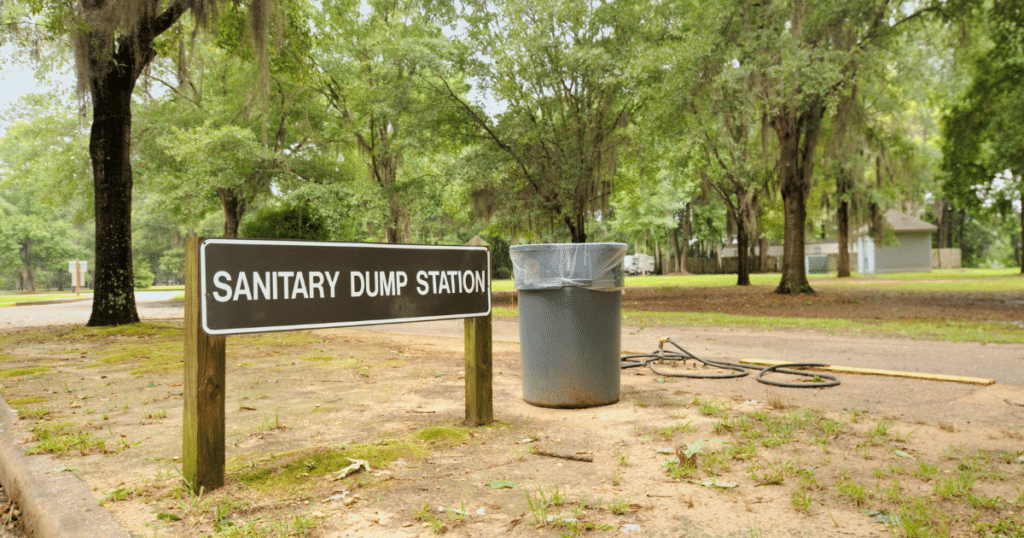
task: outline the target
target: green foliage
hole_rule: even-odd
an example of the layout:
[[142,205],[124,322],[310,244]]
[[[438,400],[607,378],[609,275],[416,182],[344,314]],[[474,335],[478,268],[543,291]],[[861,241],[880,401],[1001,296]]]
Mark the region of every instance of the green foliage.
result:
[[145,289],[153,286],[155,275],[147,266],[139,264],[134,266],[134,281],[136,289]]
[[640,108],[639,91],[648,65],[642,60],[648,28],[645,5],[593,4],[562,0],[541,3],[518,0],[496,2],[471,1],[463,3],[461,16],[467,28],[462,43],[467,74],[476,77],[482,90],[507,108],[494,118],[449,90],[449,96],[468,114],[488,143],[473,155],[480,169],[477,200],[483,213],[535,232],[538,224],[559,226],[574,243],[586,241],[588,218],[606,214],[618,163],[617,151],[628,142],[631,120]]
[[324,219],[320,214],[315,206],[308,203],[286,204],[276,207],[267,207],[259,209],[248,217],[243,228],[245,237],[252,238],[309,240],[316,241],[325,241],[330,239],[330,234]]

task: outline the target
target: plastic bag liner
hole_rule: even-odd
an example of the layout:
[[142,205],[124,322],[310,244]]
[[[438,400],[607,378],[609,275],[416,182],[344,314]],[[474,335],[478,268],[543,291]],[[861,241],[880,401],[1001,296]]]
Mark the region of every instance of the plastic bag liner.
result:
[[561,243],[553,244],[514,245],[509,248],[513,269],[514,282],[516,290],[545,290],[574,287],[608,291],[621,290],[624,286],[623,260],[628,248],[625,243]]

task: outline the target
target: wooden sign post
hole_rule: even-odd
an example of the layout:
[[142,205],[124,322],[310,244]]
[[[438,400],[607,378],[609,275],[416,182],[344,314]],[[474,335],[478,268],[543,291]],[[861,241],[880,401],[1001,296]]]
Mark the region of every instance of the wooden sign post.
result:
[[189,238],[186,247],[185,339],[184,362],[183,474],[194,493],[207,492],[225,485],[225,442],[226,336],[234,334],[460,318],[465,319],[466,425],[475,426],[492,423],[492,348],[489,251],[484,247],[455,247],[412,245],[390,245]]

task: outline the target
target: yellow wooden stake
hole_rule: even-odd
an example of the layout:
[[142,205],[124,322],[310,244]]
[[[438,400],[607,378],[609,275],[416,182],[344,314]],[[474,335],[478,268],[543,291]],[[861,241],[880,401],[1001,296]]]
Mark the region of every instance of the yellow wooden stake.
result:
[[[816,370],[863,375],[871,375],[951,382],[981,385],[985,386],[995,384],[995,380],[990,379],[949,375],[921,373],[842,366],[826,365],[821,367],[805,368],[801,370]],[[743,359],[739,362],[745,364],[771,366],[788,363],[792,361],[784,361],[753,359]]]

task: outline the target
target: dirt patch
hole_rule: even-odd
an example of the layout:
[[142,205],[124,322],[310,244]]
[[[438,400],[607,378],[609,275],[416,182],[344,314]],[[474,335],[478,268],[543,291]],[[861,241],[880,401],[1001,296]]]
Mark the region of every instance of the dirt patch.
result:
[[[26,429],[68,431],[92,441],[66,448],[66,468],[78,474],[126,528],[140,535],[183,536],[534,536],[888,536],[993,536],[1024,531],[1024,406],[1024,388],[998,385],[991,387],[847,376],[839,388],[818,390],[768,388],[750,379],[707,381],[662,378],[645,369],[624,371],[620,402],[599,408],[568,410],[537,408],[522,402],[518,345],[498,342],[494,344],[494,425],[461,429],[464,412],[463,345],[462,338],[412,337],[358,330],[333,330],[228,337],[227,424],[228,486],[193,497],[179,478],[182,427],[181,324],[154,322],[130,330],[55,328],[2,333],[3,369],[37,372],[0,380],[4,398],[21,412]],[[760,295],[744,290],[706,303],[738,304]],[[651,301],[679,302],[680,296],[652,294]],[[346,477],[339,477],[352,462],[368,462]],[[27,435],[25,448],[40,446]]]
[[771,286],[735,286],[727,288],[629,288],[623,298],[623,310],[685,312],[714,312],[753,316],[767,316],[846,319],[885,320],[923,319],[953,319],[973,321],[1024,321],[1024,291],[1013,293],[980,292],[968,293],[942,292],[910,292],[828,288],[820,286],[814,295],[797,296],[776,294]]
[[[622,307],[624,311],[717,313],[753,316],[874,320],[951,319],[969,321],[995,321],[1024,324],[1024,290],[1013,292],[960,292],[906,291],[819,286],[813,295],[782,295],[774,293],[774,286],[753,285],[724,287],[629,287],[623,290]],[[495,292],[493,301],[496,306],[512,306],[514,301],[514,292]]]

